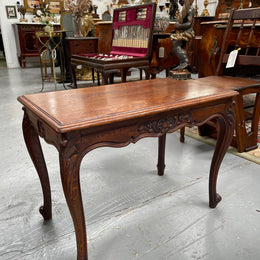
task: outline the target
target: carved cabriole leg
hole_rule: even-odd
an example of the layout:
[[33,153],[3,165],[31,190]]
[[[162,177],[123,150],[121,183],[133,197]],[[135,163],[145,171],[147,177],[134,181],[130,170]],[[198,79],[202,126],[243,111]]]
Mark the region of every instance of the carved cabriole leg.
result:
[[49,180],[47,169],[42,150],[38,134],[31,123],[27,114],[26,109],[24,109],[23,128],[23,132],[24,138],[28,151],[36,169],[39,176],[43,192],[44,204],[41,208],[40,206],[40,212],[45,220],[48,220],[52,218],[51,197],[50,185]]
[[226,116],[220,117],[217,118],[219,128],[217,141],[216,146],[212,160],[210,169],[209,184],[209,206],[214,209],[221,200],[221,197],[216,191],[217,178],[219,169],[222,161],[227,150],[231,142],[233,136],[235,119],[235,115],[232,104],[231,103],[228,111]]
[[157,163],[158,174],[159,176],[163,176],[164,175],[165,163],[165,150],[166,138],[166,134],[164,134],[158,138],[158,165]]
[[87,241],[86,228],[82,198],[80,184],[80,179],[79,175],[80,165],[82,157],[78,152],[76,148],[71,141],[65,141],[63,147],[62,145],[59,153],[60,161],[60,170],[63,188],[66,199],[73,221],[76,235],[77,245],[77,260],[87,260]]

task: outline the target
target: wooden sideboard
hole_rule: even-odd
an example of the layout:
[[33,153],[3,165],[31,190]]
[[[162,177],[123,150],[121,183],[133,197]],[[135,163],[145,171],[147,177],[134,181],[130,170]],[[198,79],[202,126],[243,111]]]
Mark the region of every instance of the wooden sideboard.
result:
[[[21,67],[26,67],[26,58],[37,57],[39,56],[38,51],[37,36],[36,38],[35,32],[38,31],[43,31],[45,26],[44,24],[32,23],[17,23],[13,25],[15,26],[15,32],[17,44],[19,46],[20,50],[18,48],[18,59]],[[61,25],[58,24],[54,25],[54,30],[60,30],[60,26]]]

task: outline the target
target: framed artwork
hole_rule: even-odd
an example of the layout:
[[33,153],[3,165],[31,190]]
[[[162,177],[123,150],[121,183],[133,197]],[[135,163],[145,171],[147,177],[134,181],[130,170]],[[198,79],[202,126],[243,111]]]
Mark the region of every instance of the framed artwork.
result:
[[17,6],[6,6],[6,11],[8,20],[9,19],[14,18],[14,19],[17,18],[16,7]]
[[26,12],[33,12],[34,10],[34,6],[39,7],[40,5],[41,3],[42,5],[42,0],[24,0],[24,6],[26,10]]
[[45,0],[46,5],[48,4],[49,11],[52,13],[61,13],[61,12],[63,8],[63,0]]
[[70,10],[69,9],[69,1],[67,0],[63,0],[63,9],[66,11]]

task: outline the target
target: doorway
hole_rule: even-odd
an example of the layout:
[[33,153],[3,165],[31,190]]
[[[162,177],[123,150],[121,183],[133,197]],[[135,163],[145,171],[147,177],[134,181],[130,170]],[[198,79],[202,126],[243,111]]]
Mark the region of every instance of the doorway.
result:
[[7,67],[6,65],[6,61],[4,47],[2,36],[1,27],[0,25],[0,69],[6,68]]

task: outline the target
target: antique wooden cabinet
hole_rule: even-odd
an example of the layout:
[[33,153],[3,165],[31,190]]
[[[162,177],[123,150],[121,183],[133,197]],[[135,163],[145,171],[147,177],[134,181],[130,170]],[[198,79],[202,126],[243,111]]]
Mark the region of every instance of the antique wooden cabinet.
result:
[[[16,39],[18,47],[18,58],[20,65],[21,66],[26,67],[26,58],[34,57],[38,57],[39,56],[38,51],[37,38],[35,34],[36,31],[43,31],[45,26],[44,24],[33,23],[29,23],[21,22],[23,23],[18,23],[14,24],[15,28],[14,27],[15,31]],[[59,30],[61,25],[57,24],[55,25],[54,26],[54,30]]]
[[98,38],[96,37],[67,37],[64,39],[65,51],[65,64],[69,67],[67,68],[66,69],[66,80],[70,80],[70,75],[68,72],[67,74],[68,70],[71,74],[71,57],[72,55],[76,55],[90,53],[97,53],[98,51]]

